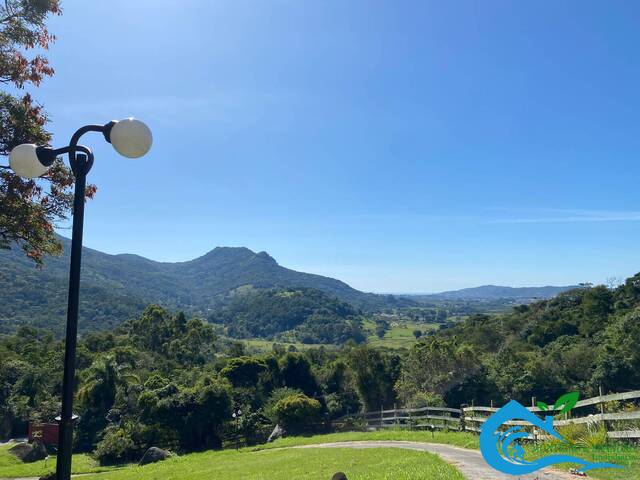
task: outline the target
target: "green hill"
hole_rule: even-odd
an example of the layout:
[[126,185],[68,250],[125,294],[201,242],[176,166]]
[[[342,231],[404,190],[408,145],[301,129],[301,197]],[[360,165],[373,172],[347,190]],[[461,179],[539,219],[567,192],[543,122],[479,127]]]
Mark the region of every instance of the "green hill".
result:
[[358,312],[350,305],[315,289],[271,289],[252,292],[236,296],[227,307],[214,313],[209,319],[212,323],[219,323],[226,326],[228,335],[235,338],[250,338],[255,337],[288,341],[299,341],[303,343],[343,343],[350,339],[360,343],[365,340]]
[[[146,305],[153,303],[205,317],[226,304],[237,294],[257,289],[288,288],[314,288],[365,311],[413,304],[412,300],[361,292],[338,280],[313,274],[299,272],[282,267],[265,252],[256,253],[246,248],[218,247],[203,256],[190,261],[174,263],[157,262],[132,254],[111,255],[88,248],[83,248],[80,330],[110,329],[125,320],[139,315]],[[61,237],[65,253],[60,257],[46,258],[44,268],[40,270],[19,250],[0,250],[0,332],[14,331],[17,326],[25,324],[48,328],[60,333],[65,320],[70,241]]]

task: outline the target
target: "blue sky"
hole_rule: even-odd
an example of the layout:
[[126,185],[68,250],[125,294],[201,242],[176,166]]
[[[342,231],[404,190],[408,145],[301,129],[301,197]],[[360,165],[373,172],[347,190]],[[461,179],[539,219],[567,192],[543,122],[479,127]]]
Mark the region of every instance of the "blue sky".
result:
[[640,63],[638,59],[640,3],[620,1],[534,1],[228,0],[112,0],[108,2],[63,1],[64,14],[49,23],[58,40],[48,53],[57,73],[33,94],[46,106],[57,145],[65,143],[77,126],[133,115],[148,122],[154,133],[154,150],[142,160],[120,159],[98,136],[84,139],[97,153],[91,179],[100,189],[86,211],[85,244],[110,253],[132,252],[165,262],[192,259],[221,244],[267,251],[284,266],[337,277],[364,291],[427,292],[491,283],[513,285],[566,284],[632,275],[640,269],[639,151]]

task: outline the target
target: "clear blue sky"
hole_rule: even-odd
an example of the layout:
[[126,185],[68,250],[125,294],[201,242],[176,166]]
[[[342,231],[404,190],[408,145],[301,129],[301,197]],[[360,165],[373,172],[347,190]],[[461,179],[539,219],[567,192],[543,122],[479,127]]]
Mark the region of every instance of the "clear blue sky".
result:
[[49,25],[58,38],[49,54],[57,73],[34,94],[49,111],[56,142],[63,145],[77,126],[133,115],[148,122],[156,140],[151,154],[138,162],[120,158],[98,137],[86,139],[98,157],[90,178],[100,189],[86,211],[85,244],[110,253],[132,252],[165,262],[192,259],[219,245],[266,250],[284,266],[337,277],[364,291],[426,292],[491,283],[513,285],[565,284],[631,275],[640,270],[640,122],[640,62],[638,58],[640,1],[560,1],[198,0],[64,0],[64,14]]

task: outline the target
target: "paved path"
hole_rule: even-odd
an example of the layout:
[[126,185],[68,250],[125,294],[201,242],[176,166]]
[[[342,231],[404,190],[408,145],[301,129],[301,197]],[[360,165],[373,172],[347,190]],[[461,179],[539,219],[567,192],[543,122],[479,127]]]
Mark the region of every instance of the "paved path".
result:
[[443,444],[397,441],[357,441],[353,442],[340,442],[301,446],[292,448],[352,448],[357,449],[380,448],[396,448],[430,452],[438,455],[444,460],[459,469],[467,479],[472,480],[576,480],[582,477],[549,469],[545,469],[532,474],[517,477],[500,473],[488,466],[479,451],[465,449]]

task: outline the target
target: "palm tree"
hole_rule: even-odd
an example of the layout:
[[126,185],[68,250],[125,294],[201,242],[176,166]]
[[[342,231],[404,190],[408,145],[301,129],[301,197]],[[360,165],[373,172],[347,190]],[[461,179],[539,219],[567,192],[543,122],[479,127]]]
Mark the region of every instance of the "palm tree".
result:
[[119,364],[113,355],[106,355],[96,359],[90,367],[83,373],[82,384],[78,392],[78,397],[80,404],[87,408],[106,414],[114,405],[119,387],[126,391],[129,383],[139,383],[139,378],[131,372],[131,366],[126,364]]

